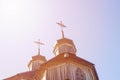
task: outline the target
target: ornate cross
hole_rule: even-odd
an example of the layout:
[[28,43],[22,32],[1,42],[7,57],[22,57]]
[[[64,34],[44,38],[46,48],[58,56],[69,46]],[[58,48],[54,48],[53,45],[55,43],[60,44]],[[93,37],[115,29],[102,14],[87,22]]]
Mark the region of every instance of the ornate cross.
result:
[[66,27],[62,22],[62,21],[56,23],[61,27],[62,37],[63,39],[64,37],[64,33],[63,28]]
[[40,39],[37,39],[39,40],[34,42],[38,45],[38,53],[40,56],[40,45],[44,45],[44,43],[40,42]]

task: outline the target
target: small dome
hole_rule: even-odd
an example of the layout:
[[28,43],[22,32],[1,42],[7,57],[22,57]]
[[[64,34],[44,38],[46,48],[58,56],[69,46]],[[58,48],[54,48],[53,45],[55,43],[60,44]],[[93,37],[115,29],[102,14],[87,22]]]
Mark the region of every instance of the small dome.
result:
[[45,63],[47,61],[45,57],[39,54],[38,55],[32,56],[32,60],[29,62],[28,66],[29,70],[35,70],[39,68],[41,64]]

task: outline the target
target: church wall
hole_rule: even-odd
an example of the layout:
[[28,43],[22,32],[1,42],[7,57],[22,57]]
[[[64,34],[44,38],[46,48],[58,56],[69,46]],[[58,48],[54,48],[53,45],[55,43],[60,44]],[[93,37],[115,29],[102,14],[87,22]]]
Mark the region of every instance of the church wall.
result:
[[41,80],[66,80],[64,79],[77,80],[96,80],[98,79],[94,78],[93,74],[91,73],[93,73],[91,69],[88,67],[77,63],[67,62],[65,63],[64,63],[60,65],[54,66],[47,68],[46,73],[46,75],[45,73],[46,79],[45,78],[45,76],[43,79]]

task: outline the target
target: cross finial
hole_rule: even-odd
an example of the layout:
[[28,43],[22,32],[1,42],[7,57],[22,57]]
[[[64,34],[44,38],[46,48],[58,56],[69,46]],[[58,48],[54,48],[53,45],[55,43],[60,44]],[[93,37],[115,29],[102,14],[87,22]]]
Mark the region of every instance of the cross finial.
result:
[[64,37],[64,33],[63,28],[66,27],[62,22],[62,21],[56,23],[61,27],[62,37],[63,39]]
[[40,55],[40,45],[44,45],[44,43],[40,42],[40,39],[37,39],[39,40],[34,42],[38,45],[38,55]]

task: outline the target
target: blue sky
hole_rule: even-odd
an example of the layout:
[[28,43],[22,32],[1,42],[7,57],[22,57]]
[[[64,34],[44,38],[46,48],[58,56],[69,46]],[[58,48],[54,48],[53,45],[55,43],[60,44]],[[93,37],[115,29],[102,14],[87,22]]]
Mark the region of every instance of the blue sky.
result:
[[37,47],[35,43],[33,42],[39,39],[43,42],[45,43],[45,45],[41,47],[41,54],[45,56],[46,56],[47,59],[51,59],[54,56],[52,52],[55,43],[57,39],[61,38],[61,34],[60,29],[56,23],[62,20],[67,27],[67,28],[64,29],[65,35],[65,37],[69,38],[73,40],[77,49],[77,55],[95,64],[95,67],[97,71],[100,80],[119,80],[120,66],[119,64],[120,48],[120,1],[118,0],[63,0],[11,0],[0,0],[0,56],[0,65],[1,63],[0,70],[0,79],[1,79],[14,75],[18,73],[23,72],[28,70],[27,66],[32,56],[37,54]]

